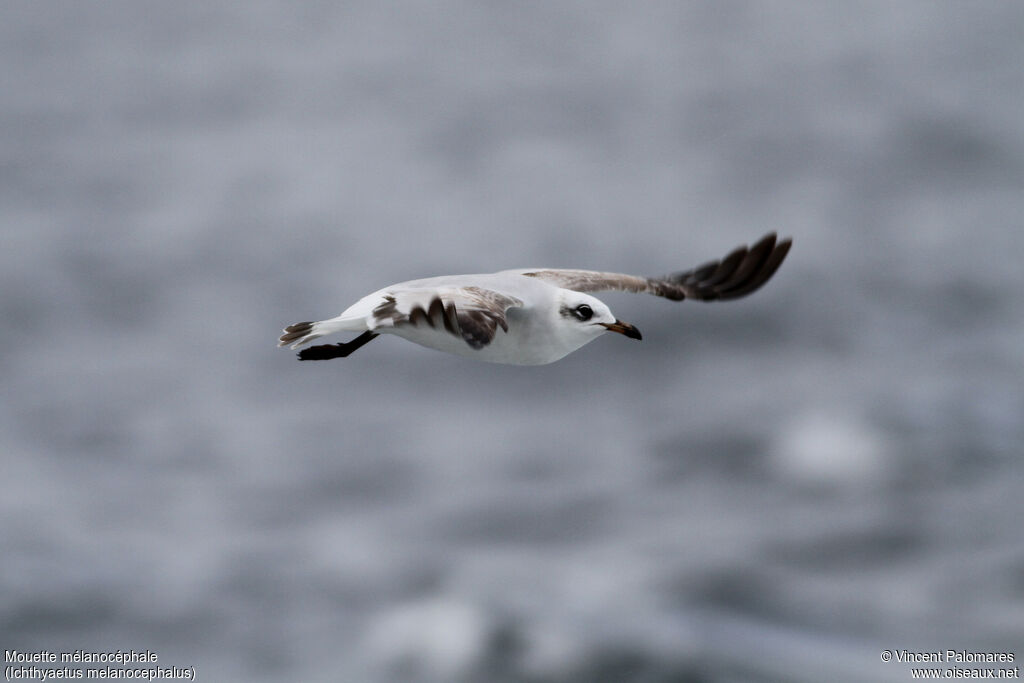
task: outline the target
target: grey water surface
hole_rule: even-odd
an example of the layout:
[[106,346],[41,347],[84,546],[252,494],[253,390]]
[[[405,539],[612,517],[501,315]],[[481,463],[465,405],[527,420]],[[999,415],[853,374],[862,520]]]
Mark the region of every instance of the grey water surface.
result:
[[[198,681],[908,681],[909,664],[880,662],[882,650],[1024,652],[1024,267],[1024,5],[1012,2],[312,3],[6,2],[0,12],[0,374],[0,642],[6,650],[154,650],[164,666],[194,667]],[[531,369],[475,363],[384,337],[345,360],[301,364],[274,343],[284,324],[335,315],[360,296],[392,282],[433,275],[540,266],[608,269],[652,275],[694,266],[771,231],[795,238],[790,258],[764,290],[740,302],[707,305],[620,294],[603,297],[616,314],[644,331],[643,343],[608,335],[554,365]]]

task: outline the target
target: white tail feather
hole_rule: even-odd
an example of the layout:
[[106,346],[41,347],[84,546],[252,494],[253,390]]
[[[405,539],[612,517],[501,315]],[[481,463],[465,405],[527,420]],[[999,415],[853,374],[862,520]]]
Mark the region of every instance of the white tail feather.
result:
[[362,320],[345,320],[340,317],[322,321],[297,323],[287,326],[279,340],[278,347],[289,346],[293,349],[298,349],[321,337],[337,332],[347,330],[367,330]]

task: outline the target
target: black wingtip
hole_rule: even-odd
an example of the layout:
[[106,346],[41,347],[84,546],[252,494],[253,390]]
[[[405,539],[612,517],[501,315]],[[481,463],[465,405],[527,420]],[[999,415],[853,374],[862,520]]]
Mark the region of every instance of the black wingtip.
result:
[[298,352],[297,356],[299,361],[328,360],[336,358],[345,358],[378,336],[378,333],[371,331],[365,331],[351,341],[342,343],[318,345],[305,348]]
[[344,345],[336,344],[321,345],[308,347],[303,349],[296,354],[299,361],[326,360],[331,359],[339,356],[340,347]]

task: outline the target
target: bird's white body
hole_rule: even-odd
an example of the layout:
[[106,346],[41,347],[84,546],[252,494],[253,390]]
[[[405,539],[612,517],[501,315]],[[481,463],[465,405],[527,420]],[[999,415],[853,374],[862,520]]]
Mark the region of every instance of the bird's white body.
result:
[[[338,331],[371,331],[382,334],[391,334],[426,347],[487,362],[522,365],[541,365],[556,361],[595,339],[607,330],[599,325],[584,326],[563,323],[559,311],[563,305],[586,303],[595,311],[594,322],[599,322],[598,309],[604,309],[600,321],[613,324],[616,320],[604,304],[592,296],[559,288],[542,280],[521,275],[528,270],[515,270],[489,274],[474,274],[434,277],[403,282],[383,288],[360,299],[337,317],[315,323],[313,331],[318,337]],[[524,305],[506,310],[507,333],[499,329],[488,344],[480,348],[473,348],[460,337],[449,333],[442,326],[416,325],[390,325],[376,319],[373,312],[387,296],[398,296],[410,308],[418,305],[426,310],[432,296],[455,297],[466,287],[478,287],[518,299]],[[311,341],[312,337],[292,347],[297,348]]]
[[360,332],[360,336],[351,342],[307,348],[299,353],[300,361],[346,357],[379,334],[392,334],[427,347],[488,362],[523,365],[540,365],[555,362],[610,330],[638,340],[642,338],[636,327],[616,319],[606,305],[586,292],[613,290],[648,293],[670,299],[725,300],[743,297],[759,288],[772,276],[788,252],[791,240],[776,241],[775,234],[768,234],[752,247],[739,247],[722,260],[709,262],[695,269],[660,278],[649,278],[587,270],[519,269],[487,274],[454,275],[414,280],[391,285],[363,297],[335,318],[289,325],[279,340],[279,345],[300,348],[321,337],[338,332]]

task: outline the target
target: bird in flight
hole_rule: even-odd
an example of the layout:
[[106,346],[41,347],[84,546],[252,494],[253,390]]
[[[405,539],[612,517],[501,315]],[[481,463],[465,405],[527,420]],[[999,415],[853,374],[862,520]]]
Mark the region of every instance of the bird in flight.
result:
[[[346,357],[381,334],[392,334],[427,347],[488,362],[522,365],[541,365],[556,361],[610,331],[638,340],[642,339],[639,329],[614,317],[607,305],[589,293],[613,290],[651,294],[671,300],[724,301],[743,297],[759,289],[773,276],[791,248],[791,238],[779,240],[770,232],[753,245],[738,247],[722,259],[712,261],[690,270],[655,278],[597,271],[554,269],[517,269],[488,274],[442,276],[397,283],[365,296],[336,317],[320,321],[295,323],[286,327],[278,345],[299,349],[298,360],[324,360]],[[360,332],[352,341],[306,347],[311,341],[336,332]]]

